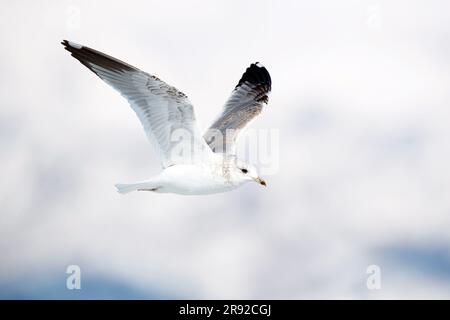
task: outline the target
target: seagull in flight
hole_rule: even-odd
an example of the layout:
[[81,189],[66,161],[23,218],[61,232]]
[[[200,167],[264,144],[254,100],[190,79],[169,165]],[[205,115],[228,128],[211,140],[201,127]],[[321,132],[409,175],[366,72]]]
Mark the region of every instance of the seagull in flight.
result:
[[145,181],[116,185],[117,191],[124,194],[133,191],[150,191],[160,193],[173,193],[185,195],[202,195],[229,191],[251,181],[266,187],[266,182],[260,177],[255,167],[237,158],[235,143],[240,132],[261,112],[268,102],[268,96],[271,90],[271,78],[266,68],[259,61],[249,66],[232,92],[221,113],[204,135],[201,134],[196,122],[193,106],[185,94],[156,77],[108,55],[88,47],[65,40],[61,43],[71,55],[122,95],[128,102],[137,115],[154,149],[158,152],[163,170],[157,175]]

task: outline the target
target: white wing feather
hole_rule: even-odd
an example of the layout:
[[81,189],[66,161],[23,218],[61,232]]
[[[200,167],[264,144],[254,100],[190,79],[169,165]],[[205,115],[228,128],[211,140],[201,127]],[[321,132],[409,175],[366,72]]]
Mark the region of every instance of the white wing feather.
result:
[[64,40],[62,43],[69,52],[84,65],[119,92],[122,96],[126,98],[137,115],[146,133],[148,138],[159,154],[161,162],[164,168],[177,163],[190,163],[200,161],[202,157],[208,157],[211,153],[197,126],[193,107],[186,95],[154,76],[140,70],[126,63],[93,49]]

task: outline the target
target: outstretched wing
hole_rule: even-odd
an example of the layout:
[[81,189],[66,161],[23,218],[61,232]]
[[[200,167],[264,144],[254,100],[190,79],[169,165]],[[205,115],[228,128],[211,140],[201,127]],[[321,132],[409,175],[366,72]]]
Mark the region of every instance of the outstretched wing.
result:
[[128,64],[93,49],[64,40],[62,44],[74,57],[127,99],[143,126],[148,138],[160,155],[163,168],[178,163],[190,163],[198,161],[202,157],[212,153],[205,142],[197,126],[193,107],[185,94],[154,76],[140,70]]
[[256,116],[260,114],[263,108],[268,102],[268,95],[271,90],[271,78],[266,68],[258,62],[250,65],[245,72],[226,103],[220,115],[204,135],[205,140],[214,152],[225,153],[235,153],[235,142],[241,130],[249,124]]

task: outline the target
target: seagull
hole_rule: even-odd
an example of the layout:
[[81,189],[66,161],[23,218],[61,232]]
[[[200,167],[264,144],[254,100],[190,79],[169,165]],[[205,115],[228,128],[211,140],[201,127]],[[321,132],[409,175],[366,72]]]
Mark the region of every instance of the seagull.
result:
[[137,115],[150,141],[160,158],[162,170],[159,174],[145,181],[115,185],[118,192],[123,194],[133,191],[150,191],[158,193],[172,193],[184,195],[203,195],[229,191],[251,181],[266,187],[266,182],[260,177],[257,168],[236,157],[236,141],[239,134],[263,109],[268,103],[268,96],[271,90],[271,78],[266,68],[259,61],[249,66],[232,92],[221,113],[203,136],[197,125],[193,107],[185,94],[156,77],[117,59],[93,49],[64,39],[61,43],[70,54],[123,96]]

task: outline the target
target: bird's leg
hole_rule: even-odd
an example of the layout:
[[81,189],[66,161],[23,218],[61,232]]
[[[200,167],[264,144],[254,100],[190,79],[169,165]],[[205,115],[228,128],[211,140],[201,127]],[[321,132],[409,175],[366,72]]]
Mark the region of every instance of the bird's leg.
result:
[[157,189],[158,188],[154,188],[150,189],[137,189],[137,191],[156,191]]

